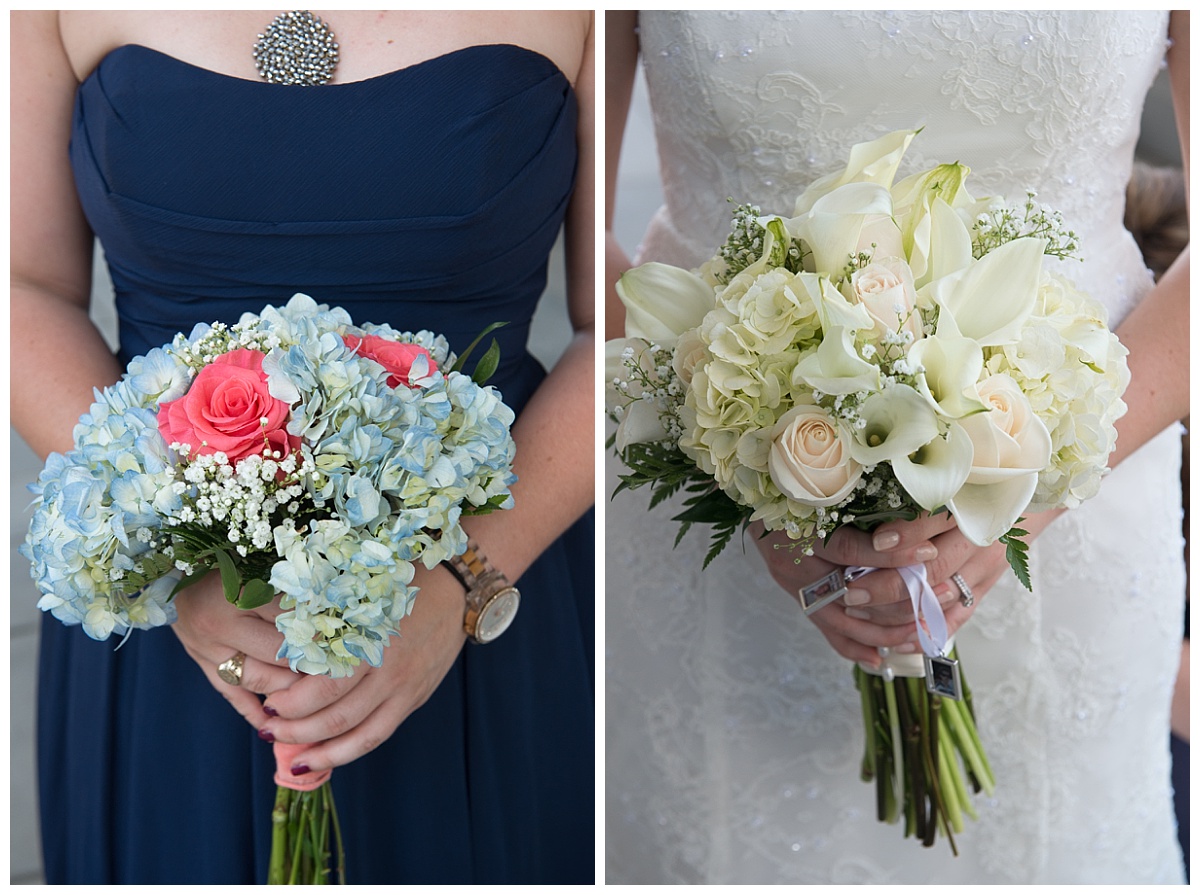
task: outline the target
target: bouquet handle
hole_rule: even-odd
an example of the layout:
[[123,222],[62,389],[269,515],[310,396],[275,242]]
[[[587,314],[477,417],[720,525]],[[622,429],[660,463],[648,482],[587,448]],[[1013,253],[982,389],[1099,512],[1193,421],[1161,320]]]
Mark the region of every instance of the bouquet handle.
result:
[[332,770],[292,774],[294,758],[313,744],[276,743],[273,748],[276,761],[275,781],[278,787],[272,818],[272,842],[268,873],[268,884],[328,884],[331,876],[330,859],[335,851],[339,882],[344,883],[344,848],[330,782]]
[[304,792],[315,790],[331,778],[332,771],[328,770],[295,775],[291,771],[295,757],[314,744],[294,744],[275,742],[273,746],[276,763],[275,781],[278,786]]

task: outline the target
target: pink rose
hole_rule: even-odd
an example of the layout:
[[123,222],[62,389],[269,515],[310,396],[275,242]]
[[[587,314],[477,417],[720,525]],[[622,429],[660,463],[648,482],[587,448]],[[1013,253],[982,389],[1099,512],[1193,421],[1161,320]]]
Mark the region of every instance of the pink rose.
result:
[[231,463],[252,455],[262,455],[265,446],[285,457],[300,446],[300,438],[287,434],[286,425],[291,411],[288,404],[271,396],[262,366],[264,354],[253,349],[238,349],[220,356],[201,370],[184,396],[160,405],[158,416],[159,430],[168,445],[178,443],[190,444],[193,454],[225,453]]
[[343,338],[346,345],[361,356],[374,361],[382,366],[391,374],[387,381],[388,387],[395,388],[401,384],[410,387],[409,377],[412,364],[417,357],[424,356],[427,360],[429,374],[437,371],[436,365],[426,349],[415,344],[398,342],[377,336],[369,335],[361,338],[347,334]]

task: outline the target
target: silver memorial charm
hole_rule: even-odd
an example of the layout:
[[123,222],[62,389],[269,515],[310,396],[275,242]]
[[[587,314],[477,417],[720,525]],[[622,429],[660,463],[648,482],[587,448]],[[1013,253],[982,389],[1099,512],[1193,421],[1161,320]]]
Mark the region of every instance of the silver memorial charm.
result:
[[840,568],[836,568],[826,576],[806,586],[799,591],[799,601],[806,615],[809,615],[843,596],[846,592],[846,580]]
[[265,32],[259,35],[253,53],[258,72],[267,81],[274,84],[309,86],[323,85],[330,81],[339,59],[339,49],[333,33],[320,18],[307,11],[292,11],[278,15]]
[[933,694],[956,700],[962,700],[962,686],[958,660],[940,656],[931,656],[925,655],[925,679],[927,691]]

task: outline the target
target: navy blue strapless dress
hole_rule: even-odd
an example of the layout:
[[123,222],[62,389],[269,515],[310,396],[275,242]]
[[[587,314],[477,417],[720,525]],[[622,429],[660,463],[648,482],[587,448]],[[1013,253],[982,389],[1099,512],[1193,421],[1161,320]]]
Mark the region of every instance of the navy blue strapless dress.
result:
[[[320,87],[284,87],[223,76],[136,45],[113,50],[79,89],[70,152],[83,209],[104,246],[116,289],[123,363],[202,321],[228,321],[301,292],[347,309],[355,320],[439,331],[460,352],[487,323],[513,321],[497,333],[504,359],[493,381],[518,413],[545,374],[525,348],[531,316],[545,284],[547,260],[574,184],[576,102],[568,80],[550,60],[525,48],[475,46],[367,81]],[[352,883],[593,882],[594,874],[593,526],[590,512],[542,556],[518,582],[525,598],[516,622],[499,641],[485,647],[467,646],[435,694],[380,748],[333,774]],[[41,638],[38,753],[46,875],[49,883],[249,883],[265,881],[274,786],[272,749],[216,693],[169,629],[135,632],[119,651],[47,616]]]

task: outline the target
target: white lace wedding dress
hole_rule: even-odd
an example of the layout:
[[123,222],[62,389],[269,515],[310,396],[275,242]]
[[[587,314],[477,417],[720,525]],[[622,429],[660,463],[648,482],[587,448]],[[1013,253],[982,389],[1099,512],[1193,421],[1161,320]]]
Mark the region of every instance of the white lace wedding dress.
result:
[[[1182,881],[1169,781],[1168,713],[1183,629],[1178,432],[1169,431],[1147,445],[1106,479],[1100,496],[1058,520],[1033,546],[1031,595],[1009,576],[987,594],[958,642],[997,782],[995,798],[974,797],[979,816],[957,839],[961,855],[955,859],[943,839],[931,850],[874,818],[874,788],[859,781],[862,718],[850,670],[766,572],[752,544],[729,551],[702,573],[707,538],[697,529],[674,552],[670,505],[646,512],[646,492],[625,493],[608,505],[606,574],[607,882],[1118,883]],[[640,257],[692,268],[707,258],[728,233],[728,197],[786,214],[804,183],[841,166],[851,145],[896,129],[923,126],[900,175],[946,160],[968,163],[972,194],[1020,197],[1031,186],[1081,234],[1085,263],[1067,262],[1063,270],[1108,306],[1114,327],[1152,284],[1134,243],[1122,226],[1123,201],[1143,100],[1166,49],[1167,13],[653,12],[641,16],[640,41],[655,120],[666,202],[645,235]]]

